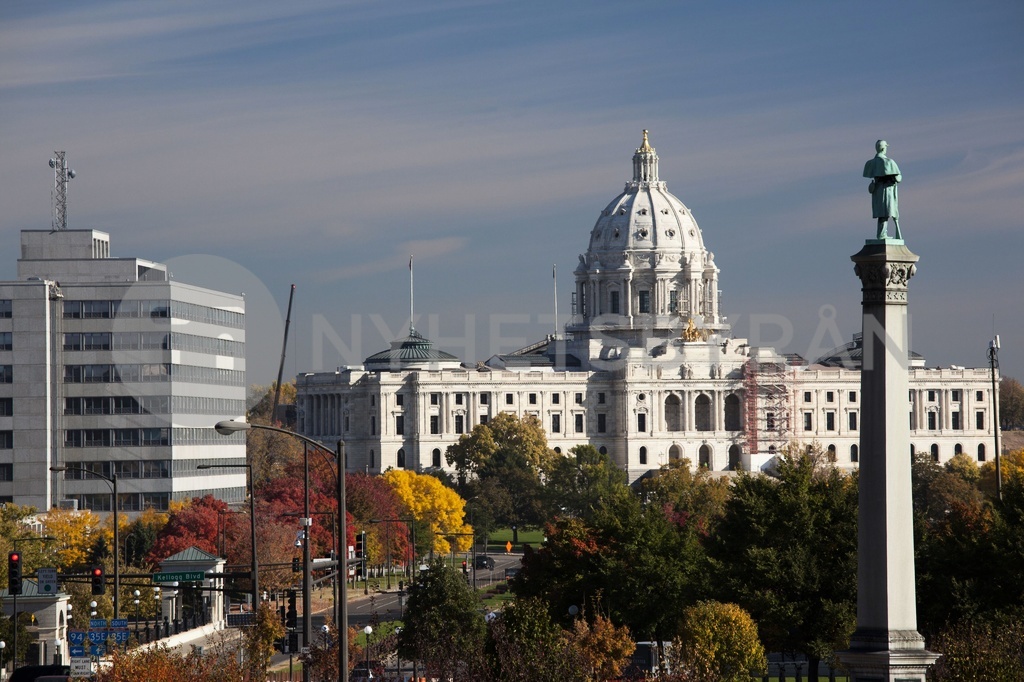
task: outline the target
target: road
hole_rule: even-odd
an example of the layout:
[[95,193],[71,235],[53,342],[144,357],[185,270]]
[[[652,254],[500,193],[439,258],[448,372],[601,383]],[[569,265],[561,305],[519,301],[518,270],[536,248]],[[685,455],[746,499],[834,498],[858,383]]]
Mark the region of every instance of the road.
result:
[[[355,588],[349,586],[348,615],[348,625],[360,630],[368,624],[390,621],[400,620],[405,606],[399,603],[398,584],[399,576],[394,576],[392,591],[372,591],[367,595],[363,595],[363,586],[358,582]],[[522,554],[490,554],[495,562],[494,570],[480,569],[476,570],[476,585],[479,590],[491,584],[504,581],[505,569],[518,568],[521,564]],[[326,620],[333,620],[334,610],[332,606],[318,613],[314,613],[311,619],[311,635],[314,640],[318,637]],[[277,654],[272,658],[272,666],[289,661],[287,655]],[[301,616],[299,620],[301,627]]]

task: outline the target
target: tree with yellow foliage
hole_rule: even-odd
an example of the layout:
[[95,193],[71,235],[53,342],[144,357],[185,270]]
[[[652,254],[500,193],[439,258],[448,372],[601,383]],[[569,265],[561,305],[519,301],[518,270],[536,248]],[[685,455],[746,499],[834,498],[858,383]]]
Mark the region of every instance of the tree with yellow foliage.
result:
[[619,678],[627,665],[636,647],[628,627],[624,626],[615,626],[609,619],[599,614],[590,622],[581,616],[574,621],[570,635],[570,639],[590,674],[592,680],[601,681]]
[[[55,508],[49,511],[43,519],[43,535],[55,538],[51,544],[56,549],[58,566],[68,568],[86,565],[92,558],[93,549],[102,538],[108,546],[113,536],[112,524],[108,530],[99,517],[90,510],[75,511]],[[108,534],[110,539],[104,538]]]
[[686,679],[701,681],[743,682],[750,679],[752,675],[763,672],[768,667],[765,651],[759,639],[756,624],[748,613],[737,605],[712,601],[702,601],[685,609],[682,614],[681,635],[674,640],[670,657],[675,670],[686,675]]
[[444,486],[436,477],[420,474],[413,471],[392,469],[384,473],[384,479],[390,484],[408,512],[413,518],[428,525],[434,535],[433,550],[444,555],[453,550],[449,540],[455,540],[455,551],[462,552],[468,551],[472,545],[472,527],[464,523],[465,509],[465,501],[453,490]]

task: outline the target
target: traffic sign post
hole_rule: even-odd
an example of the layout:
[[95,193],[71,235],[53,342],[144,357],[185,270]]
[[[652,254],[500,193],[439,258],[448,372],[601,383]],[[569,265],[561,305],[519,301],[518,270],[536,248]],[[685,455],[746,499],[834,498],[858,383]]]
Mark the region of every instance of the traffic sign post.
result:
[[57,593],[57,568],[52,567],[37,568],[36,575],[38,588],[40,595],[53,595]]
[[74,678],[88,678],[92,676],[92,661],[88,658],[74,657],[71,659],[70,670],[70,676]]

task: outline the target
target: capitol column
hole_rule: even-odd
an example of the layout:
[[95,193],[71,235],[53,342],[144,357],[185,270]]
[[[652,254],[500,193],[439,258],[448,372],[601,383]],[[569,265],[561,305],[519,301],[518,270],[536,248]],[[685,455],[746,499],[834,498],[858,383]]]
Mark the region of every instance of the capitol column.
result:
[[[898,167],[884,156],[885,142],[878,141],[879,157],[869,162],[864,175],[874,178],[871,187],[879,192],[892,191],[884,206],[874,205],[879,224],[877,239],[870,239],[852,259],[862,286],[863,361],[861,375],[861,418],[858,526],[857,624],[848,650],[837,654],[850,673],[852,682],[925,682],[926,672],[939,656],[926,650],[924,640],[917,630],[909,420],[907,414],[909,383],[908,282],[915,273],[918,257],[907,248],[897,227],[897,238],[888,238],[886,230],[887,217],[898,218],[895,202],[895,178],[889,186],[878,178],[879,173],[868,174],[880,157],[893,168],[898,177]],[[892,213],[880,213],[881,209],[892,209]]]

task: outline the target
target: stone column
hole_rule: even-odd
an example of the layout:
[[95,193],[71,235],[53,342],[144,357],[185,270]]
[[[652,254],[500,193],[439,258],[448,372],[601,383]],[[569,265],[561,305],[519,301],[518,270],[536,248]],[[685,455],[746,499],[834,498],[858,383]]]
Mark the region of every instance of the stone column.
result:
[[852,259],[863,286],[863,363],[861,377],[861,416],[859,497],[857,626],[848,651],[838,653],[841,661],[847,666],[854,682],[924,682],[927,670],[939,656],[924,649],[924,638],[917,632],[911,487],[910,432],[906,409],[909,386],[907,291],[918,257],[907,249],[902,240],[870,240]]

